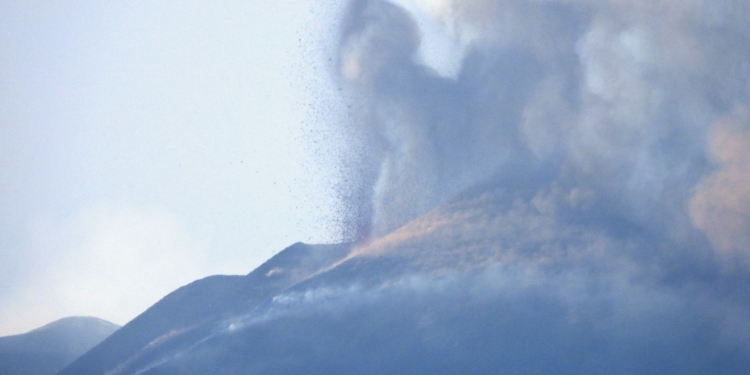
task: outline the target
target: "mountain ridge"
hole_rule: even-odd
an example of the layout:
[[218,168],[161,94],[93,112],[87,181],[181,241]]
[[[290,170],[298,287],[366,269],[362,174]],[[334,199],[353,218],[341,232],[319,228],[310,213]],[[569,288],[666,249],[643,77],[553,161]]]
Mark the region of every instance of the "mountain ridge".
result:
[[77,375],[91,373],[121,373],[150,361],[171,350],[175,350],[184,345],[180,340],[191,343],[209,335],[215,324],[219,324],[223,319],[253,308],[274,295],[325,267],[348,254],[350,244],[324,245],[307,245],[298,242],[282,251],[245,276],[212,276],[195,281],[172,292],[127,324],[121,330],[61,371],[60,375]]
[[54,374],[116,331],[120,326],[99,318],[75,316],[63,318],[23,334],[0,337],[0,374],[15,375],[35,375]]

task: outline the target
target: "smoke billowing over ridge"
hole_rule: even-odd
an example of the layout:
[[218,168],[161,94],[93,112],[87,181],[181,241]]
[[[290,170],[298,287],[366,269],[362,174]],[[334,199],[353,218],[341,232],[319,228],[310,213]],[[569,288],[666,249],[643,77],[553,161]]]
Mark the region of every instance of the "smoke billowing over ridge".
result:
[[371,204],[362,210],[372,213],[372,234],[377,238],[477,186],[501,188],[527,200],[541,192],[561,191],[581,220],[606,221],[621,229],[631,228],[685,243],[706,237],[717,254],[728,259],[747,259],[750,242],[750,83],[750,4],[743,1],[585,1],[503,1],[353,0],[340,46],[339,75],[357,91],[365,111],[358,124],[374,151],[365,154],[375,158],[374,182],[364,178],[363,185],[372,185]]

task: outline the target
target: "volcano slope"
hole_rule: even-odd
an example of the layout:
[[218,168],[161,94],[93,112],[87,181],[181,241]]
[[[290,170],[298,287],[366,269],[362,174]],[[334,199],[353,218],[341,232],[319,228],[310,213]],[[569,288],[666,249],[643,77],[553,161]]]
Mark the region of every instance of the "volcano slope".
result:
[[682,241],[646,234],[646,230],[608,230],[612,225],[595,219],[574,219],[577,208],[550,197],[559,193],[543,192],[527,197],[512,196],[499,190],[466,196],[439,208],[380,239],[351,246],[318,247],[295,244],[244,278],[209,278],[175,291],[60,374],[297,374],[301,373],[396,374],[446,374],[469,373],[508,374],[636,374],[744,374],[750,366],[750,303],[747,272],[733,268],[730,272],[706,252],[699,238]]
[[176,352],[181,352],[201,341],[224,323],[227,319],[253,311],[258,305],[343,258],[352,246],[348,244],[313,246],[297,243],[284,250],[246,276],[214,276],[199,280],[174,291],[123,327],[109,338],[61,371],[59,374],[137,373],[142,366],[148,366],[163,360]]

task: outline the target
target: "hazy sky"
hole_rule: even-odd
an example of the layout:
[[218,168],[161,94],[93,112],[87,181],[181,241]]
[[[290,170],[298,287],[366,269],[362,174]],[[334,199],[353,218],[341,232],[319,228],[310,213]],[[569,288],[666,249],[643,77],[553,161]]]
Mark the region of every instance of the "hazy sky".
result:
[[215,2],[35,1],[0,1],[0,264],[0,335],[20,333],[67,315],[93,315],[122,325],[173,289],[201,277],[219,273],[245,274],[276,252],[297,241],[328,242],[340,240],[340,228],[335,219],[338,205],[336,161],[340,134],[330,131],[343,105],[323,63],[340,7],[320,1],[226,1]]

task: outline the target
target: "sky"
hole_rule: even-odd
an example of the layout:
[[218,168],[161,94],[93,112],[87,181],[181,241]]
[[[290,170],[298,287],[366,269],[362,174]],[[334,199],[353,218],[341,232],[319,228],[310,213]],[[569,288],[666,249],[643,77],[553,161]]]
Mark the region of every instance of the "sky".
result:
[[245,274],[277,252],[297,241],[319,243],[340,241],[347,236],[337,213],[342,206],[339,159],[345,156],[342,132],[333,131],[346,103],[333,84],[325,57],[340,6],[325,1],[287,1],[195,2],[0,1],[0,149],[0,336],[21,333],[67,315],[91,315],[122,325],[179,286],[211,274]]

